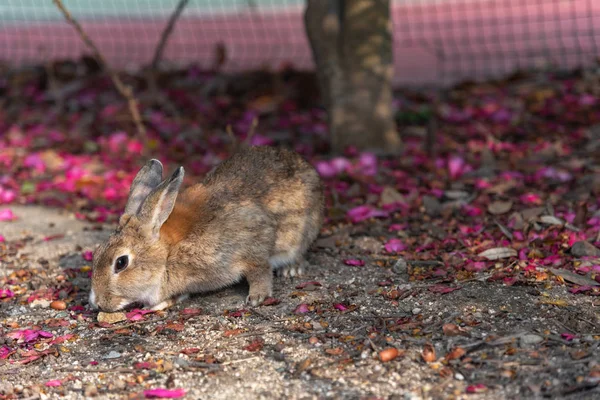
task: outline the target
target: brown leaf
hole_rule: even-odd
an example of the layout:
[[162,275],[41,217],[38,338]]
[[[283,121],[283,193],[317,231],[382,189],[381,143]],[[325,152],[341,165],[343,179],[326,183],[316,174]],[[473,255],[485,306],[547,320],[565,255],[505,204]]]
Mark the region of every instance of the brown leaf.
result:
[[262,349],[264,345],[264,341],[260,338],[256,338],[249,344],[242,349],[252,352],[260,351]]
[[262,304],[264,306],[269,306],[276,305],[282,302],[281,301],[281,300],[271,297],[265,299]]
[[596,257],[600,256],[600,249],[599,249],[590,243],[586,241],[580,241],[573,244],[571,248],[571,254],[576,257],[592,256]]
[[488,205],[488,212],[493,215],[501,215],[506,213],[510,211],[513,205],[513,201],[494,201]]
[[396,203],[405,203],[406,201],[405,197],[401,194],[394,188],[389,186],[385,186],[381,194],[380,201],[380,205],[384,205]]
[[244,331],[245,330],[237,328],[239,329],[226,330],[223,335],[225,336],[223,337],[229,337],[236,336],[244,332]]
[[199,348],[187,348],[180,350],[180,353],[187,355],[194,354],[198,353],[200,350]]
[[337,348],[326,349],[325,352],[326,353],[330,355],[339,355],[343,353],[344,352],[342,348],[340,347],[335,347]]
[[586,276],[579,275],[570,271],[561,269],[549,268],[549,269],[553,274],[562,278],[566,281],[582,286],[596,286],[600,285],[599,283],[592,279]]
[[448,323],[443,325],[443,331],[446,336],[459,336],[470,337],[470,334],[462,328],[458,326],[455,324]]
[[127,320],[125,313],[121,312],[111,313],[99,312],[97,318],[98,322],[103,323],[112,324],[123,321]]
[[479,257],[483,257],[489,260],[496,260],[505,258],[516,257],[517,255],[517,251],[511,248],[505,247],[500,247],[496,248],[492,248],[484,251],[478,254]]
[[430,344],[428,343],[424,345],[422,352],[422,357],[424,361],[428,363],[433,362],[436,360],[436,356],[434,347]]
[[562,226],[566,223],[562,220],[554,216],[550,215],[544,215],[539,218],[539,221],[547,225]]
[[461,347],[456,347],[450,351],[446,356],[445,359],[448,361],[461,358],[462,357],[466,354],[466,350]]
[[589,356],[592,353],[582,350],[577,350],[572,352],[571,351],[570,355],[573,360],[580,360],[585,358]]

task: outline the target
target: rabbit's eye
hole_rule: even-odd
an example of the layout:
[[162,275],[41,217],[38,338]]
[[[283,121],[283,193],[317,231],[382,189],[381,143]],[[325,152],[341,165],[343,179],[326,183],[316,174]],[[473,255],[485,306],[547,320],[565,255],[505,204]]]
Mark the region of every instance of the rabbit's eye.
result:
[[118,257],[115,263],[115,271],[116,273],[120,272],[125,269],[128,265],[129,261],[128,256],[125,255],[123,256]]

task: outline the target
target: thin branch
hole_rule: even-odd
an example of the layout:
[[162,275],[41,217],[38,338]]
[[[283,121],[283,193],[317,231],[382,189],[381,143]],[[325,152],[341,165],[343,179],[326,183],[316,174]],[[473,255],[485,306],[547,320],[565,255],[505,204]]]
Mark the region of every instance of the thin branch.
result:
[[189,0],[180,0],[176,8],[172,14],[164,30],[161,35],[160,39],[155,51],[151,66],[153,70],[157,69],[161,59],[165,46],[177,20],[186,6],[189,2]]
[[105,58],[93,41],[91,40],[77,20],[71,15],[62,2],[62,0],[52,0],[56,6],[62,13],[67,22],[76,30],[82,40],[107,71],[116,89],[127,102],[129,110],[138,133],[143,140],[146,136],[146,130],[140,114],[137,101],[133,95],[131,87],[123,83],[116,72],[110,68]]
[[131,327],[155,322],[160,322],[164,321],[168,319],[169,318],[165,316],[165,317],[154,319],[147,320],[137,321],[123,325],[117,326],[112,326],[104,328],[104,329],[113,330],[126,329]]
[[77,372],[100,373],[135,373],[137,370],[130,368],[126,367],[120,368],[93,368],[71,367],[57,367],[53,368],[57,371],[70,372]]

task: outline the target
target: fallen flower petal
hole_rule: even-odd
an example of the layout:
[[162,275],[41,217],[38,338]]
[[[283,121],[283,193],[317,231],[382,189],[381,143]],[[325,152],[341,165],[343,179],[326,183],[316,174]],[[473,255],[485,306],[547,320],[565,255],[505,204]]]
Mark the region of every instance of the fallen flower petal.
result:
[[186,391],[183,389],[168,389],[159,388],[155,389],[144,390],[144,396],[147,398],[180,398],[186,395]]
[[0,210],[0,222],[7,221],[14,221],[18,218],[17,217],[10,209],[4,209]]
[[308,313],[309,311],[308,305],[303,303],[303,304],[298,305],[294,311],[295,314],[299,314]]
[[400,239],[392,238],[385,245],[385,250],[389,253],[395,253],[403,251],[407,249],[408,248]]
[[55,387],[63,385],[61,384],[63,383],[59,380],[50,380],[45,383],[45,386],[50,387]]
[[466,391],[466,393],[473,394],[486,392],[488,389],[486,385],[482,384],[474,384],[476,385],[471,385],[467,386]]
[[362,260],[358,259],[346,259],[345,261],[344,259],[344,264],[350,266],[364,266],[365,264],[366,263]]

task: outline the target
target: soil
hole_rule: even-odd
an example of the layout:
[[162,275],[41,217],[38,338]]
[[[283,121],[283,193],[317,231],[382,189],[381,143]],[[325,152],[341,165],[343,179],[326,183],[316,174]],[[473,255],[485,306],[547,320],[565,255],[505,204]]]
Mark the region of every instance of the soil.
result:
[[[310,265],[302,278],[276,278],[273,304],[252,308],[243,304],[248,289],[245,283],[213,293],[196,296],[165,311],[143,315],[140,319],[103,327],[87,305],[89,262],[83,257],[107,236],[113,227],[77,221],[68,211],[32,206],[12,206],[18,220],[0,223],[2,258],[1,274],[18,276],[27,285],[12,299],[0,300],[0,344],[15,349],[15,341],[4,334],[19,329],[42,329],[53,334],[51,338],[20,345],[18,353],[0,363],[0,398],[144,398],[144,390],[152,388],[185,389],[187,399],[276,398],[302,399],[325,398],[365,399],[370,398],[414,399],[460,398],[479,399],[563,398],[591,399],[600,397],[600,327],[597,297],[570,294],[565,286],[551,285],[546,281],[508,286],[500,282],[491,282],[484,273],[450,285],[440,280],[409,281],[404,262],[399,257],[381,256],[383,243],[377,239],[377,222],[359,234],[344,226],[321,237],[307,256]],[[354,246],[374,250],[363,266],[346,266],[346,249]],[[68,304],[67,310],[53,310],[43,295],[32,301],[29,295],[59,290],[59,297]],[[398,349],[398,357],[384,362],[379,357],[396,352],[386,348]],[[52,343],[57,338],[73,334],[63,342]],[[30,349],[39,357],[31,359]]]

